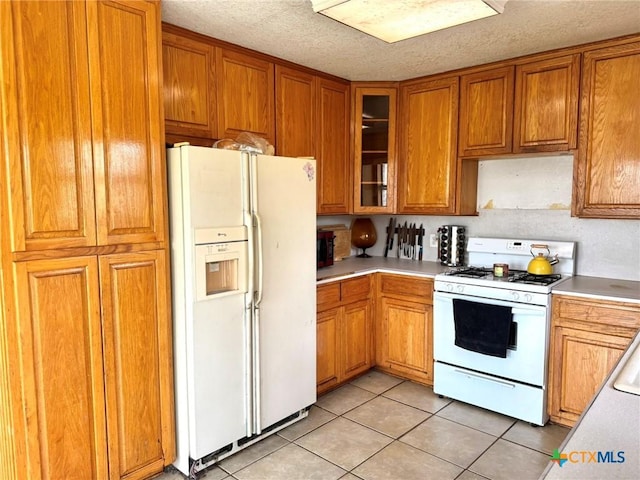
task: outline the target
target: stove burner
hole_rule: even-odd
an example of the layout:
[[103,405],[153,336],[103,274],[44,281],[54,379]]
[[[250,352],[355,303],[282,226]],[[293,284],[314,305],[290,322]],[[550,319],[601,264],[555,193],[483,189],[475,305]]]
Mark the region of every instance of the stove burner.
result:
[[526,272],[512,280],[510,278],[509,281],[513,281],[517,283],[529,284],[538,285],[549,285],[561,279],[561,274],[539,275],[530,274]]

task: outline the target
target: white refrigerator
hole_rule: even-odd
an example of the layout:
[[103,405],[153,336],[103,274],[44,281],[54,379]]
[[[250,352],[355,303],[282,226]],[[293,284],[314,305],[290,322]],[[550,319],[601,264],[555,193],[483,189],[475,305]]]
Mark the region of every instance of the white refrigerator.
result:
[[176,467],[186,475],[191,475],[306,416],[309,408],[316,400],[316,329],[315,325],[316,287],[316,197],[315,160],[269,156],[237,151],[182,145],[167,149],[169,184],[177,449]]

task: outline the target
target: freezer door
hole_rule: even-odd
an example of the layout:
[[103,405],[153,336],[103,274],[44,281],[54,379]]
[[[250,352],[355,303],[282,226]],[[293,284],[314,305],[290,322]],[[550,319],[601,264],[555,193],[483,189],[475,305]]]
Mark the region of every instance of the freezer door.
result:
[[260,290],[258,341],[259,348],[258,365],[259,376],[256,380],[259,387],[258,410],[259,428],[263,429],[316,402],[316,310],[316,197],[315,160],[257,155],[253,158],[256,175],[254,206],[258,214],[259,232],[254,235],[261,248],[256,247],[258,258],[256,262],[256,286]]
[[[244,191],[245,182],[243,178],[242,159],[242,154],[238,151],[191,146],[184,146],[169,149],[169,162],[180,162],[180,166],[182,197],[182,206],[184,213],[185,224],[192,228],[207,228],[243,225]],[[179,149],[179,156],[172,152]],[[176,170],[170,167],[170,174]],[[171,204],[172,209],[178,207]],[[171,184],[176,183],[171,178]]]

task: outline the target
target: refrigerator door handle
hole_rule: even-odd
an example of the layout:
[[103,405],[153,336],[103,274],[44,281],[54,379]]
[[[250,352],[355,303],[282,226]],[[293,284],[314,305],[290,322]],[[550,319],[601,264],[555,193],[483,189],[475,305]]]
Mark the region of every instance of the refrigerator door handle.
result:
[[261,407],[260,368],[260,310],[257,304],[253,307],[253,316],[252,314],[253,323],[252,327],[253,332],[253,393],[252,397],[253,405],[253,428],[256,435],[261,434]]
[[255,213],[257,238],[257,244],[255,256],[257,257],[255,261],[256,275],[257,284],[255,298],[255,302],[256,308],[261,303],[263,295],[263,247],[262,224],[260,215],[257,212]]

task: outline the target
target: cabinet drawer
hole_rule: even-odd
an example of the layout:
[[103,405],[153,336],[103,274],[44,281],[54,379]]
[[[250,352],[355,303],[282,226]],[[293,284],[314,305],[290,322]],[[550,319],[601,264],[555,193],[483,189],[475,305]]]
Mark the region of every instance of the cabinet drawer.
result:
[[557,319],[557,323],[562,324],[568,321],[580,321],[609,326],[635,328],[640,327],[640,306],[621,303],[572,298],[554,296],[552,307],[553,316]]
[[339,303],[340,301],[340,282],[334,282],[317,286],[317,310],[321,311],[326,308]]
[[422,302],[432,302],[433,292],[433,280],[427,278],[417,277],[413,277],[398,275],[388,275],[382,274],[380,281],[380,290],[383,295],[391,295],[412,296],[419,297]]
[[370,275],[363,276],[354,278],[347,280],[341,282],[341,300],[346,303],[348,302],[365,299],[369,298],[371,289]]

